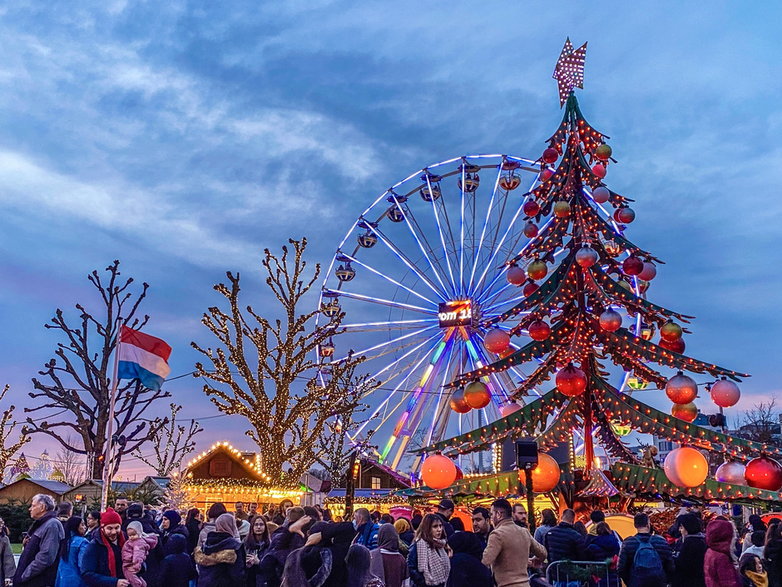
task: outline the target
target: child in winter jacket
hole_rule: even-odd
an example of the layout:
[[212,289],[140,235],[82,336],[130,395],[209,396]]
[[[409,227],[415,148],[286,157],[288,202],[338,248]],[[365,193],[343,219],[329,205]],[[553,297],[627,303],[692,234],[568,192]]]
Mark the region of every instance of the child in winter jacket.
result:
[[154,535],[144,534],[142,524],[138,521],[133,521],[128,524],[127,531],[127,539],[122,548],[122,558],[123,570],[125,577],[129,582],[132,587],[146,587],[146,581],[139,576],[150,550],[157,546],[158,537]]

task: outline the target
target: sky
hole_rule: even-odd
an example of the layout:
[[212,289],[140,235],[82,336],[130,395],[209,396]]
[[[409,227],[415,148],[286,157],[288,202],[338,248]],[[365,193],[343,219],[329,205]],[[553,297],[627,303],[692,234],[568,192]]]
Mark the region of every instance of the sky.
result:
[[[552,69],[566,35],[577,45],[589,41],[584,88],[577,95],[589,122],[609,136],[618,163],[610,168],[609,187],[636,200],[631,239],[665,261],[649,294],[651,301],[698,317],[687,340],[689,354],[753,375],[742,385],[743,399],[728,417],[779,392],[778,363],[782,317],[778,311],[780,275],[771,268],[781,248],[782,122],[778,24],[782,9],[770,3],[713,2],[706,12],[699,2],[582,3],[342,2],[323,0],[276,2],[74,2],[58,5],[17,1],[0,9],[0,276],[0,324],[6,334],[0,342],[0,383],[8,383],[17,409],[29,407],[30,379],[52,355],[57,337],[43,327],[58,307],[75,317],[74,303],[97,307],[86,274],[120,258],[123,274],[151,284],[143,310],[152,317],[146,330],[172,344],[172,376],[189,373],[198,357],[189,342],[211,343],[199,317],[218,297],[211,287],[229,270],[242,272],[247,298],[258,308],[270,301],[261,281],[260,260],[263,248],[277,249],[290,237],[308,236],[310,260],[328,265],[344,233],[379,192],[427,164],[470,153],[510,153],[536,159],[561,118]],[[240,417],[219,417],[194,378],[184,377],[167,385],[186,418],[197,418],[208,430],[199,437],[199,450],[220,439],[250,449]],[[25,450],[29,456],[57,448],[41,437]],[[147,471],[140,463],[129,461],[122,473],[131,478]],[[643,397],[655,406],[667,406],[667,399]]]

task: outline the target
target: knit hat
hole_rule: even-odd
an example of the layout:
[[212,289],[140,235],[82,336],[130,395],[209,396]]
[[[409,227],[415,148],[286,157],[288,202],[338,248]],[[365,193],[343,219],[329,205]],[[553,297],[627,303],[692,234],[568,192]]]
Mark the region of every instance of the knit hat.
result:
[[127,518],[141,518],[143,515],[143,505],[137,502],[133,502],[128,506],[127,513]]
[[100,519],[100,525],[102,526],[114,524],[122,524],[122,519],[118,513],[111,507],[107,507],[107,509],[101,514]]
[[181,520],[181,515],[175,510],[166,510],[162,515],[170,521],[170,527],[174,527],[180,524]]
[[127,528],[128,530],[132,529],[136,532],[137,536],[142,538],[146,536],[144,532],[143,527],[140,521],[133,521],[127,524]]

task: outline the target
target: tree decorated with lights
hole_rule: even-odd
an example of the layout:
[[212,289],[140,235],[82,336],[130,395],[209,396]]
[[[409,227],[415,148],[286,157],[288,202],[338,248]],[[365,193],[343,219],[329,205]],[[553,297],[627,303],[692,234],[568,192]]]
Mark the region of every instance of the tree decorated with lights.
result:
[[194,420],[190,420],[188,427],[176,419],[183,406],[171,403],[169,416],[164,426],[157,429],[151,443],[152,455],[145,455],[139,450],[133,455],[156,471],[157,476],[168,477],[174,472],[180,470],[183,458],[193,451],[196,445],[195,438],[204,429]]
[[259,312],[240,302],[240,275],[227,272],[228,284],[218,284],[214,288],[228,302],[228,310],[211,306],[201,321],[217,339],[217,348],[209,348],[192,342],[193,347],[208,359],[210,369],[198,362],[195,375],[205,380],[204,392],[222,413],[244,416],[251,426],[245,433],[260,447],[260,466],[274,483],[297,485],[300,478],[327,449],[322,442],[323,436],[339,418],[351,418],[359,398],[352,391],[355,385],[368,386],[367,380],[357,380],[356,369],[363,359],[350,355],[344,360],[329,363],[329,378],[322,377],[322,366],[313,360],[315,349],[335,351],[331,338],[341,332],[339,326],[343,313],[337,313],[327,328],[312,328],[318,310],[301,312],[301,306],[320,273],[319,264],[310,270],[304,258],[307,240],[289,240],[291,249],[284,245],[282,255],[276,256],[266,249],[262,263],[266,275],[266,284],[279,302],[282,318],[275,318],[269,309]]
[[[495,362],[460,376],[448,386],[457,394],[483,385],[488,375],[533,362],[533,369],[513,392],[517,399],[553,378],[555,386],[542,397],[487,426],[427,447],[424,451],[457,454],[484,450],[507,436],[535,435],[542,450],[573,437],[573,430],[581,430],[584,442],[584,469],[596,484],[606,480],[594,473],[594,437],[611,456],[625,465],[617,474],[657,479],[658,473],[639,474],[638,461],[619,437],[618,427],[626,426],[686,445],[666,458],[663,488],[700,486],[708,473],[708,463],[697,449],[720,452],[736,461],[752,460],[746,468],[738,462],[726,462],[716,473],[717,480],[728,482],[704,489],[703,495],[755,496],[760,493],[745,486],[774,491],[782,487],[782,468],[767,454],[779,454],[778,447],[733,437],[691,424],[697,415],[697,384],[685,371],[717,379],[709,385],[712,399],[720,408],[736,405],[740,394],[735,382],[748,375],[687,356],[683,336],[692,317],[652,303],[645,295],[661,261],[628,239],[624,231],[635,218],[630,199],[608,188],[604,180],[614,160],[605,135],[592,127],[584,117],[573,90],[582,87],[586,44],[575,50],[568,39],[554,71],[565,116],[540,157],[540,181],[525,197],[522,210],[529,219],[524,231],[531,240],[505,266],[508,284],[519,287],[523,297],[515,307],[484,324],[497,328],[486,335],[508,343],[488,349],[500,357]],[[621,368],[638,389],[654,384],[674,402],[671,415],[641,403],[609,382],[608,361]],[[514,350],[501,332],[533,339]],[[672,377],[662,369],[675,369]]]
[[[14,420],[15,405],[10,405],[5,408],[0,415],[0,473],[0,479],[5,478],[6,468],[9,462],[14,456],[31,438],[23,430],[21,434],[15,432],[17,424]],[[10,388],[10,385],[4,385],[0,393],[0,402],[3,401]]]

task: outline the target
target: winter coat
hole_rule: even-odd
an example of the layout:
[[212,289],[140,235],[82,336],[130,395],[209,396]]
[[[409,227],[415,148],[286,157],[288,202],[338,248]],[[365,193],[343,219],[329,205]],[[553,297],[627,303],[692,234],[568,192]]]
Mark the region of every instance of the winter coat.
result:
[[741,587],[743,582],[734,562],[731,551],[731,547],[734,536],[734,528],[732,522],[716,519],[709,523],[706,530],[706,543],[708,548],[704,557],[704,570],[706,587]]
[[[147,587],[158,587],[164,584],[159,579],[159,569],[163,556],[162,541],[159,539],[156,547],[150,550],[145,561],[145,569],[143,575],[144,580],[147,582]],[[132,503],[128,510],[127,520],[123,524],[123,531],[126,532],[127,526],[131,521],[139,521],[145,534],[156,535],[160,537],[161,531],[150,515],[137,510]]]
[[184,524],[181,523],[162,532],[162,543],[164,547],[170,537],[175,534],[179,534],[185,537],[186,540],[189,539],[189,531]]
[[150,551],[158,545],[158,538],[155,534],[140,538],[126,541],[122,548],[122,558],[123,568],[136,575],[140,574],[144,566],[145,561]]
[[332,523],[322,530],[321,534],[322,538],[321,544],[329,550],[331,554],[332,564],[331,572],[323,587],[344,587],[347,582],[347,567],[345,561],[350,546],[356,534],[355,530],[350,522],[342,522],[340,523]]
[[682,540],[679,552],[675,559],[675,571],[671,583],[671,587],[705,587],[704,566],[704,559],[707,548],[705,538],[703,534],[686,535]]
[[766,562],[770,587],[778,587],[782,586],[782,541],[776,538],[772,538],[764,548],[764,558]]
[[533,536],[536,541],[541,544],[544,544],[545,535],[556,526],[545,525],[545,524],[536,528]]
[[160,584],[169,587],[188,587],[190,580],[198,578],[196,568],[191,556],[185,552],[188,547],[186,539],[181,534],[175,534],[170,537],[164,548],[164,557],[160,565],[159,574]]
[[[619,554],[621,544],[614,533],[606,535],[600,535],[592,536],[587,547],[587,558],[590,560],[604,562],[612,559]],[[601,587],[613,586],[618,585],[616,569],[609,564],[607,576],[602,570],[599,574],[600,578],[598,584]]]
[[75,535],[71,537],[68,549],[68,554],[66,559],[60,559],[57,575],[55,583],[55,587],[83,587],[85,584],[81,577],[81,572],[79,566],[79,559],[82,551],[89,541],[86,537]]
[[365,523],[358,527],[356,537],[354,543],[362,545],[371,550],[377,548],[378,542],[379,525],[370,521]]
[[16,565],[9,538],[3,533],[0,537],[0,585],[4,584],[5,579],[12,579],[16,570]]
[[487,546],[482,555],[482,562],[486,567],[491,567],[494,579],[498,587],[518,587],[530,585],[527,571],[529,555],[532,554],[542,560],[546,558],[547,552],[545,548],[534,540],[527,529],[515,525],[511,519],[507,518],[499,522],[489,536]]
[[210,520],[204,523],[199,533],[197,542],[197,546],[203,548],[207,535],[211,532],[215,532],[215,520]]
[[201,523],[196,519],[192,519],[184,526],[188,529],[187,548],[187,553],[192,554],[195,548],[198,543],[201,527]]
[[[445,582],[433,584],[426,582],[424,571],[418,567],[418,548],[428,548],[434,550],[424,541],[420,539],[415,541],[411,546],[408,554],[407,561],[410,580],[410,584],[414,587],[445,587]],[[450,558],[444,557],[450,571]]]
[[573,525],[565,522],[561,522],[545,534],[543,544],[548,554],[548,561],[551,563],[562,560],[584,560],[586,557],[586,547],[585,538],[575,529]]
[[245,570],[246,558],[243,545],[229,533],[213,531],[208,534],[203,548],[197,548],[195,554],[195,560],[198,566],[199,575],[198,580],[198,587],[237,587],[245,583]]
[[408,576],[407,562],[405,556],[398,552],[385,551],[384,549],[379,548],[371,551],[370,573],[383,581],[386,587],[401,587],[402,583]]
[[122,569],[122,550],[118,543],[110,545],[114,552],[115,569],[113,575],[109,566],[109,559],[107,547],[101,539],[101,532],[98,528],[93,534],[93,538],[83,548],[80,555],[79,562],[83,582],[89,587],[116,587],[117,579],[124,577]]
[[451,567],[447,587],[493,587],[491,571],[481,561],[483,546],[480,537],[473,533],[467,532],[455,532],[447,541],[453,552],[451,559]]
[[304,538],[297,533],[289,532],[287,527],[284,525],[275,531],[272,535],[270,546],[261,560],[258,571],[258,583],[259,587],[280,587],[282,576],[286,559],[291,551],[303,547],[305,542]]
[[659,535],[651,535],[647,533],[638,533],[625,539],[621,546],[617,570],[618,574],[628,587],[632,587],[636,584],[632,581],[635,556],[642,538],[649,541],[654,548],[660,558],[663,570],[669,582],[674,571],[673,556],[671,548],[667,541]]
[[28,541],[20,557],[12,583],[17,587],[47,587],[55,584],[59,559],[60,544],[64,537],[64,529],[54,512],[49,512],[34,522],[29,530]]

